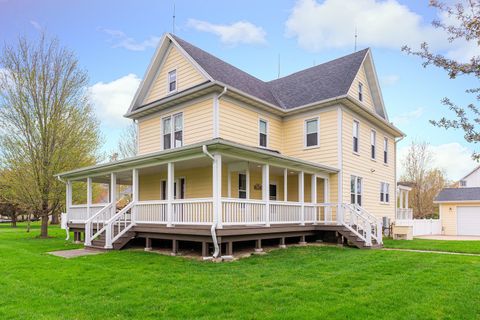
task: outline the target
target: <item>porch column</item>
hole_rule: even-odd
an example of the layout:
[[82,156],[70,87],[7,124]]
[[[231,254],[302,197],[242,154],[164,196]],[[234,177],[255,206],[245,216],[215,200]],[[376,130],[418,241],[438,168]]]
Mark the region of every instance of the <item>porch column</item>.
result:
[[324,201],[325,203],[329,203],[330,201],[330,188],[329,179],[327,178],[325,179],[324,180]]
[[110,201],[113,205],[112,204],[111,215],[112,216],[116,214],[117,190],[117,181],[116,173],[113,173],[112,171],[110,178]]
[[304,172],[302,171],[298,173],[298,200],[301,205],[301,225],[305,225],[305,220],[304,201]]
[[173,215],[173,203],[172,203],[174,199],[174,163],[170,161],[167,165],[167,227],[172,227]]
[[284,171],[284,201],[287,202],[288,200],[288,169],[285,168]]
[[401,189],[400,188],[399,197],[399,208],[402,209],[403,207],[403,192],[405,192]]
[[70,208],[72,203],[72,182],[71,180],[67,180],[66,187],[66,205],[65,212],[68,214]]
[[409,191],[405,191],[405,208],[409,209],[408,208],[409,206],[408,202],[409,196]]
[[136,219],[136,206],[135,206],[139,199],[139,181],[138,168],[137,170],[136,168],[132,170],[132,198],[134,205],[132,209],[132,215],[131,219],[134,223]]
[[223,228],[222,206],[221,202],[222,188],[222,158],[220,154],[214,154],[214,158],[212,167],[213,171],[212,174],[213,188],[212,192],[213,198],[213,220],[216,224],[218,228]]
[[265,203],[265,224],[268,228],[270,225],[270,211],[269,200],[270,202],[269,189],[270,184],[269,181],[269,164],[264,164],[262,167],[262,199]]
[[[311,203],[313,204],[317,204],[317,176],[314,174],[312,174],[311,179]],[[316,224],[318,219],[317,216],[318,209],[315,205],[314,210],[314,212],[313,223]]]
[[87,219],[90,218],[90,214],[92,202],[92,178],[90,177],[88,178],[87,179]]

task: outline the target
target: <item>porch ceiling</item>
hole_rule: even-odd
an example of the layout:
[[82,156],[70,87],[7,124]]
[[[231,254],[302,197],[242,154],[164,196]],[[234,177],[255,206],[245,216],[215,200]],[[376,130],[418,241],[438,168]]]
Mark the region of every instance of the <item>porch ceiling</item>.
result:
[[83,168],[55,175],[62,179],[80,180],[86,177],[101,176],[106,176],[112,172],[116,172],[118,178],[122,179],[125,174],[125,179],[131,178],[131,170],[135,168],[139,169],[143,172],[145,170],[162,170],[161,166],[165,166],[169,162],[175,162],[175,169],[202,167],[211,165],[211,159],[202,151],[205,145],[210,153],[219,153],[223,155],[222,162],[227,163],[235,161],[247,161],[260,164],[267,163],[273,167],[282,168],[287,168],[290,174],[300,171],[304,171],[306,173],[327,174],[339,172],[339,169],[333,167],[307,161],[283,155],[279,153],[248,146],[247,146],[219,138],[174,149],[166,150],[116,161]]

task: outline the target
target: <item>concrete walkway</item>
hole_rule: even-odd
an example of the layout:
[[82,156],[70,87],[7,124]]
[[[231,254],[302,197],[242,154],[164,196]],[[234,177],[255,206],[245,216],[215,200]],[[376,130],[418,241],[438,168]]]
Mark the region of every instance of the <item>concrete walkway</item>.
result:
[[471,256],[475,256],[480,257],[480,254],[472,253],[451,252],[445,251],[422,250],[415,249],[411,249],[391,248],[383,248],[383,250],[390,251],[400,251],[407,252],[426,253],[443,254],[450,255],[454,255]]
[[480,241],[480,236],[460,236],[450,235],[452,236],[446,235],[426,235],[424,236],[415,236],[415,238],[419,239],[438,240],[461,241]]
[[48,252],[48,254],[68,259],[83,256],[90,255],[94,255],[102,253],[104,253],[104,251],[96,250],[81,248],[82,249],[65,250]]

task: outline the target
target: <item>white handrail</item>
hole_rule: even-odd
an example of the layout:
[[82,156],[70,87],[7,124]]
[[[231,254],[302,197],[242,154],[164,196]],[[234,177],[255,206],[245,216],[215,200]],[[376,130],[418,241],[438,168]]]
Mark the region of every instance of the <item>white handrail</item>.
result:
[[354,208],[360,212],[367,218],[371,225],[371,227],[374,231],[372,235],[372,237],[376,240],[378,244],[383,244],[382,233],[382,223],[379,219],[364,208],[356,204],[355,203]]
[[[136,201],[132,201],[125,207],[121,210],[105,223],[105,248],[110,249],[112,248],[112,244],[119,238],[124,234],[131,228],[133,227],[134,223],[131,218],[127,227],[127,220],[126,213],[130,210],[136,205]],[[118,232],[117,236],[112,237],[114,223],[120,220],[123,216],[124,220],[123,219],[124,228]],[[120,229],[120,224],[119,227]]]
[[356,209],[354,205],[344,204],[343,203],[343,207],[345,215],[343,218],[342,224],[355,234],[358,237],[364,241],[366,246],[372,246],[372,225],[368,218],[361,214],[359,210]]
[[[90,217],[85,221],[85,245],[90,246],[91,242],[94,237],[94,235],[92,235],[92,224],[93,220],[103,214],[109,209],[111,209],[113,202],[111,202],[96,213]],[[97,229],[98,231],[99,224],[98,222],[97,225]],[[95,236],[97,236],[99,232],[97,232]]]

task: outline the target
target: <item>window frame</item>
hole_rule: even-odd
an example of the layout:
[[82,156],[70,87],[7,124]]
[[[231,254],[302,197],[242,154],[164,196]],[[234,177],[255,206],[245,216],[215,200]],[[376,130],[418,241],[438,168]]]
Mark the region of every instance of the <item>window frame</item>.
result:
[[[167,73],[167,94],[169,94],[177,92],[178,88],[178,75],[177,68],[172,68],[174,69],[170,69]],[[171,86],[170,74],[173,73],[174,73],[175,77],[175,89],[173,90],[171,90]]]
[[[237,195],[239,199],[247,199],[248,197],[248,180],[246,172],[239,172],[238,175],[238,195]],[[239,178],[242,176],[246,177],[245,178],[245,189],[241,189],[240,186],[241,179]],[[245,193],[245,197],[243,198],[241,197],[241,193]]]
[[372,160],[376,160],[377,151],[376,146],[376,131],[375,129],[371,129],[371,136],[370,134],[371,141],[370,156]]
[[390,202],[390,184],[386,182],[381,182],[380,185],[380,203],[385,204],[389,204]]
[[[261,118],[260,118],[258,122],[258,143],[259,147],[264,148],[268,148],[269,142],[269,124],[268,120]],[[263,134],[261,131],[261,123],[264,122],[265,124],[266,131],[264,135],[265,135],[265,146],[262,146],[261,143],[261,135]]]
[[465,180],[460,180],[460,187],[466,187],[467,185],[467,181]]
[[388,143],[389,141],[388,137],[384,137],[383,146],[383,164],[388,165],[389,157]]
[[[186,199],[186,192],[187,188],[186,177],[184,176],[179,176],[181,177],[176,177],[174,180],[174,200],[182,199]],[[167,179],[161,179],[160,182],[160,200],[163,201],[168,201],[168,184]],[[182,185],[181,183],[182,179],[184,183],[183,186],[183,198],[178,198],[177,195],[182,194],[182,190],[181,189]]]
[[[360,121],[355,119],[353,119],[352,126],[352,152],[358,155],[360,154]],[[357,124],[356,131],[355,128],[355,124]],[[356,140],[356,149],[355,146],[355,138]],[[355,135],[356,133],[356,137]]]
[[[314,118],[309,118],[304,120],[304,147],[305,149],[316,148],[320,147],[320,121],[319,117],[312,117]],[[317,136],[316,143],[315,145],[308,146],[308,141],[307,134],[308,136],[307,129],[308,123],[312,121],[316,121],[317,123],[316,128],[316,132]],[[309,134],[314,134],[312,133],[311,133]]]
[[362,82],[358,82],[358,100],[361,102],[363,102],[363,84]]
[[[166,150],[173,149],[184,146],[184,117],[183,112],[179,112],[168,115],[167,115],[161,118],[161,144],[162,150]],[[179,131],[181,131],[180,130],[176,131],[175,128],[175,119],[177,116],[181,116],[181,129],[182,137],[180,146],[175,146],[175,133]],[[168,135],[166,134],[170,134],[170,148],[165,149],[165,135]],[[171,132],[167,133],[164,132],[165,122],[168,118],[170,121],[170,131]]]
[[[364,186],[363,181],[363,177],[362,177],[355,175],[351,175],[350,184],[350,202],[353,204],[357,204],[362,207],[363,199],[363,192]],[[358,192],[358,183],[360,180],[360,192]],[[352,202],[352,194],[355,198],[355,202]],[[354,186],[354,190],[352,190],[352,180],[354,181],[353,186]],[[360,200],[358,204],[358,202],[359,198]]]

